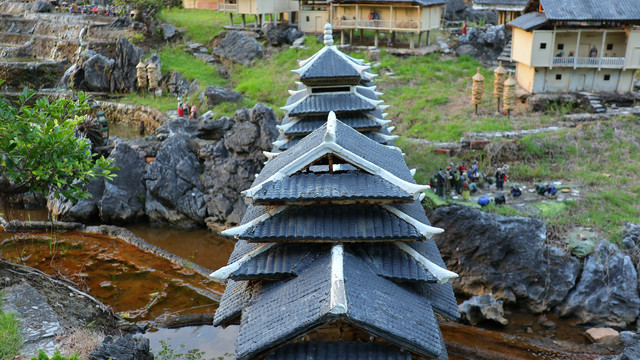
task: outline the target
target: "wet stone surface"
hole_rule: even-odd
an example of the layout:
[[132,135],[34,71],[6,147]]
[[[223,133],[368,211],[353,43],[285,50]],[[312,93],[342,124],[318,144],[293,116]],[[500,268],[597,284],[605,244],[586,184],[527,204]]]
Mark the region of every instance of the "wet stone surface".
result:
[[21,331],[24,343],[22,354],[30,357],[38,355],[38,350],[41,349],[51,357],[55,350],[55,338],[65,333],[64,328],[60,324],[56,314],[41,294],[29,284],[25,282],[8,287],[3,290],[5,294],[3,299],[5,312],[17,314],[22,324]]

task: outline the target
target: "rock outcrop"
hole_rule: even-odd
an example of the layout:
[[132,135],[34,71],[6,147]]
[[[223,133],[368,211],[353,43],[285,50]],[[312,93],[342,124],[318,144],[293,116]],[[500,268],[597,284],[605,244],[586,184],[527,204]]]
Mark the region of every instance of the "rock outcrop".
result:
[[128,334],[119,338],[111,335],[105,337],[104,341],[99,345],[97,349],[90,353],[87,360],[107,360],[111,359],[126,360],[153,360],[154,356],[150,351],[150,344],[149,339],[140,334]]
[[136,77],[136,66],[144,54],[142,49],[132,44],[126,38],[119,38],[116,42],[115,63],[113,72],[111,77],[110,88],[111,92],[130,92],[135,91],[137,78]]
[[[203,175],[203,181],[206,188],[206,199],[209,217],[207,221],[208,225],[224,222],[238,224],[245,212],[246,206],[240,192],[250,187],[255,175],[261,170],[266,159],[262,152],[270,150],[272,146],[271,142],[277,138],[276,123],[276,116],[272,109],[258,102],[251,110],[244,108],[234,114],[235,122],[219,141],[213,142],[202,148],[199,156],[205,160],[205,171]],[[230,122],[220,122],[220,126],[228,126]]]
[[236,31],[230,31],[213,50],[213,54],[219,57],[238,63],[248,66],[254,58],[260,58],[264,55],[264,51],[261,45],[254,39]]
[[217,86],[207,86],[204,92],[201,93],[201,103],[205,101],[208,107],[212,107],[218,104],[226,102],[240,102],[242,99],[242,94],[238,92],[221,87]]
[[167,122],[156,130],[157,136],[117,143],[110,156],[115,159],[114,165],[120,168],[114,181],[102,180],[87,185],[92,197],[73,204],[69,201],[55,199],[52,195],[48,200],[48,208],[57,219],[71,221],[100,221],[111,224],[124,224],[136,222],[146,216],[152,222],[169,224],[182,227],[193,227],[207,224],[215,229],[240,222],[246,207],[239,193],[250,186],[266,159],[262,152],[272,148],[272,143],[277,137],[275,112],[260,102],[251,109],[243,108],[237,111],[233,118],[225,117],[214,119],[189,120],[182,118]]
[[492,321],[504,325],[508,325],[508,320],[504,316],[503,302],[494,298],[492,294],[486,294],[479,296],[475,296],[459,305],[460,312],[463,318],[473,326],[485,321]]
[[135,222],[141,219],[144,215],[144,204],[143,202],[146,191],[141,179],[145,173],[145,169],[146,163],[143,156],[140,155],[138,151],[133,149],[128,145],[124,143],[118,143],[108,157],[113,159],[113,165],[119,168],[115,173],[117,176],[112,180],[104,180],[104,189],[101,200],[97,203],[101,220],[111,224],[126,224]]
[[500,54],[505,46],[507,37],[504,25],[492,26],[494,25],[483,28],[469,28],[467,34],[460,36],[456,52],[457,56],[468,55],[482,61],[489,62],[495,60]]
[[562,316],[574,315],[578,317],[582,323],[600,326],[619,327],[625,327],[634,322],[640,314],[640,298],[638,294],[638,279],[636,270],[629,256],[623,254],[616,245],[603,240],[598,245],[593,253],[587,259],[580,279],[575,289],[570,293],[560,311]]
[[458,273],[460,277],[452,282],[454,290],[468,296],[479,295],[491,292],[498,298],[508,303],[519,303],[535,313],[546,311],[560,304],[574,286],[579,273],[580,264],[578,260],[565,254],[560,249],[543,244],[546,238],[546,227],[543,221],[530,218],[501,216],[462,206],[450,206],[436,209],[429,218],[434,226],[442,228],[446,231],[433,237],[441,251],[449,269]]
[[206,213],[202,182],[199,177],[203,169],[198,161],[195,150],[186,137],[177,135],[171,137],[164,142],[154,162],[150,164],[144,179],[147,190],[145,208],[150,221],[157,223],[165,223],[182,227],[191,227],[204,224]]

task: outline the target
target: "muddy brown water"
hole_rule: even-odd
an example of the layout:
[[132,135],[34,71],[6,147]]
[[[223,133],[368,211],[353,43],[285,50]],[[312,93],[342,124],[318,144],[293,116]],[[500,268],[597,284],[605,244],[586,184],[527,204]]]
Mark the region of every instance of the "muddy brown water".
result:
[[[131,322],[154,325],[155,321],[169,316],[215,312],[219,298],[224,290],[224,286],[203,276],[188,268],[178,266],[114,237],[78,231],[70,231],[53,238],[46,232],[33,232],[22,234],[11,234],[0,232],[0,256],[41,270],[52,275],[64,276],[76,282],[90,294],[102,301]],[[452,360],[487,359],[593,359],[597,357],[582,335],[584,330],[577,327],[570,321],[546,315],[547,319],[555,322],[559,327],[547,331],[540,325],[542,317],[507,308],[505,316],[511,321],[507,327],[487,325],[483,328],[453,324],[442,324],[441,328]],[[216,269],[225,265],[235,242],[203,230],[179,230],[136,225],[128,228],[135,234],[155,245],[209,269]],[[208,326],[198,326],[175,329],[152,328],[147,334],[155,352],[161,350],[160,339],[176,349],[185,344],[185,349],[199,348],[209,357],[216,357],[233,352],[238,326],[231,326],[224,329]],[[36,220],[42,215],[28,212],[20,215]]]

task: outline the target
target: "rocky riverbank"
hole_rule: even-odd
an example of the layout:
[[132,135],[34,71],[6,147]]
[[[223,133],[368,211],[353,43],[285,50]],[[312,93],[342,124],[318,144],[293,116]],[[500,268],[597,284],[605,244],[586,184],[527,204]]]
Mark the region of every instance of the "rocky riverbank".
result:
[[206,225],[213,229],[239,223],[246,207],[239,194],[249,186],[267,158],[261,152],[270,150],[276,137],[276,116],[272,109],[262,104],[258,104],[251,109],[244,108],[237,111],[233,118],[225,117],[214,119],[205,116],[193,121],[181,118],[166,123],[157,130],[155,136],[127,141],[117,141],[110,155],[119,170],[114,180],[103,180],[89,184],[88,188],[93,197],[75,204],[50,197],[48,207],[54,216],[60,220],[85,222],[98,221],[110,224],[128,224],[147,219],[153,223],[164,224],[181,227],[197,227]]

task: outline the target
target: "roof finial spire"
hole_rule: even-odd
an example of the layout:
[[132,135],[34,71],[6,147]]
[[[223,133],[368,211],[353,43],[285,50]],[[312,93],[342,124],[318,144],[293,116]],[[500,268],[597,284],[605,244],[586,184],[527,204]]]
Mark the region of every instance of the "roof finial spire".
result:
[[329,46],[333,45],[334,42],[332,34],[332,27],[331,23],[327,22],[324,27],[324,42],[325,46]]

